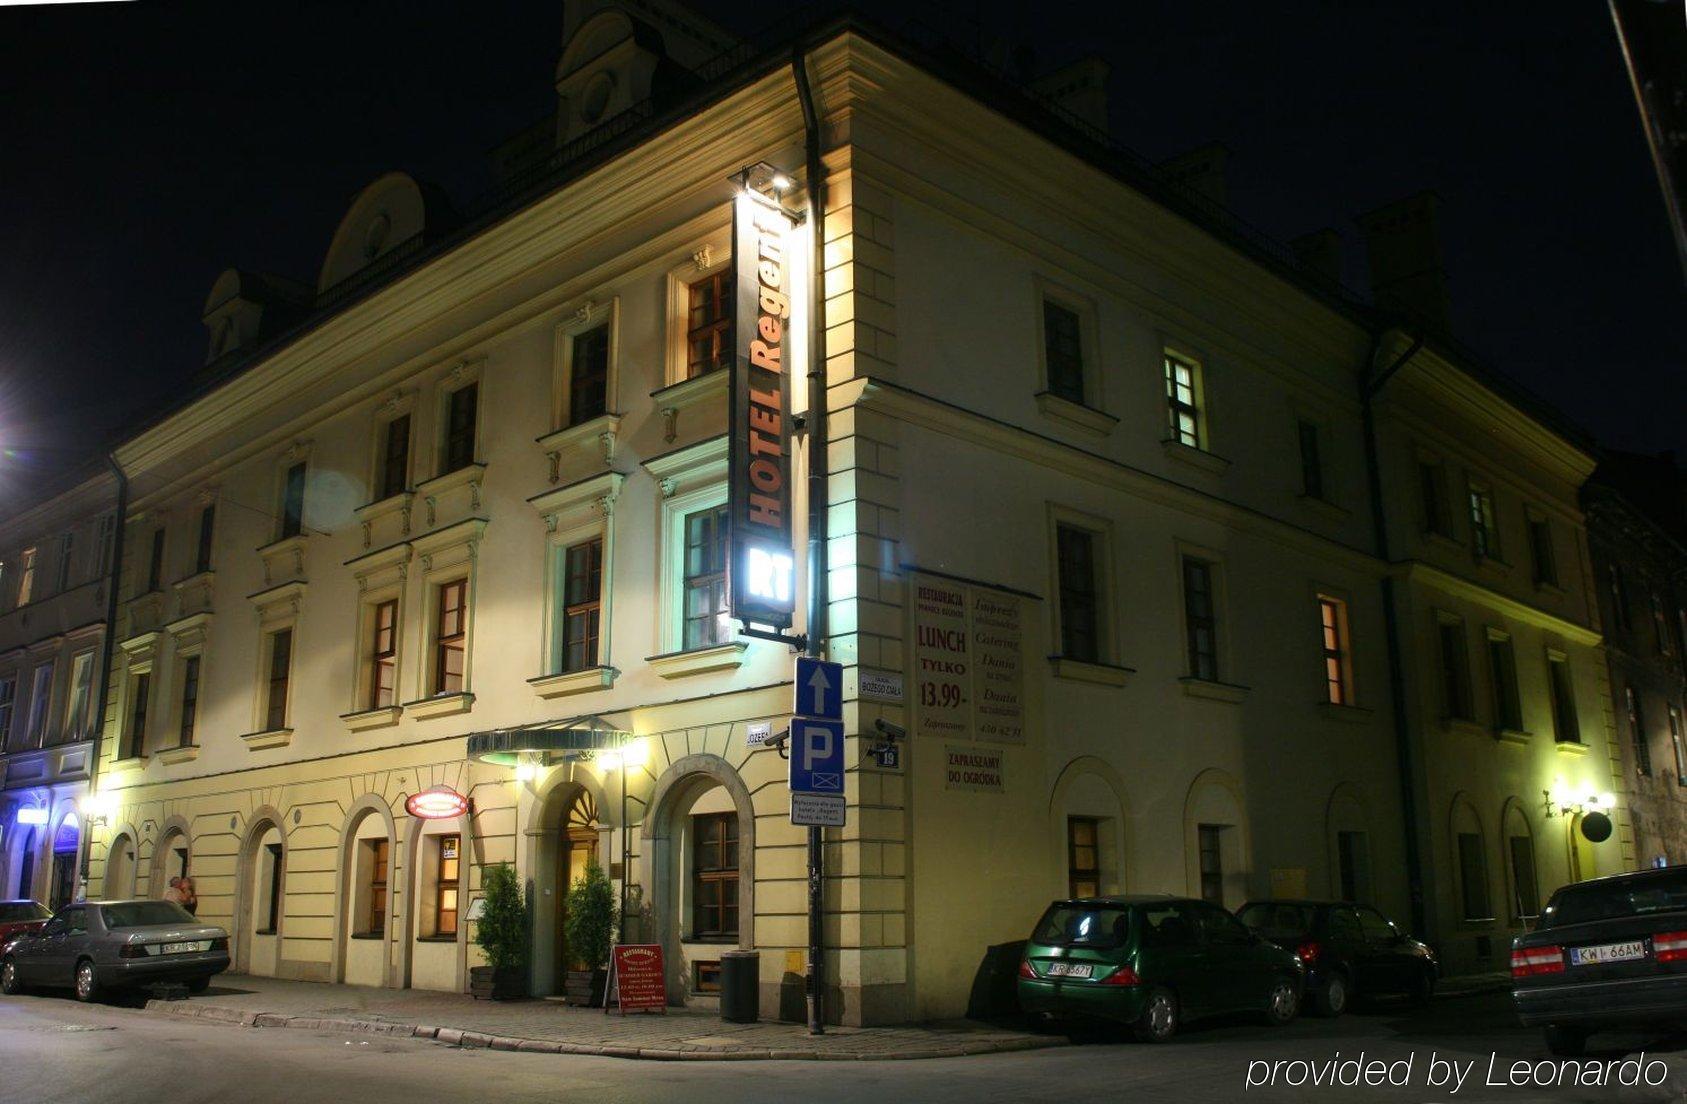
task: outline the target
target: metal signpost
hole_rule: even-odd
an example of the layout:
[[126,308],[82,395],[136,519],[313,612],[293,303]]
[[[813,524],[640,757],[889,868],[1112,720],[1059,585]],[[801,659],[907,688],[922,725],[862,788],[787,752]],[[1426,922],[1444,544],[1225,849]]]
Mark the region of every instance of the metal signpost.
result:
[[794,701],[789,743],[790,816],[792,824],[808,826],[810,837],[810,979],[812,1002],[811,1033],[823,1032],[823,949],[821,945],[821,828],[844,826],[846,817],[844,736],[842,717],[843,670],[841,664],[806,655],[796,657],[793,681]]

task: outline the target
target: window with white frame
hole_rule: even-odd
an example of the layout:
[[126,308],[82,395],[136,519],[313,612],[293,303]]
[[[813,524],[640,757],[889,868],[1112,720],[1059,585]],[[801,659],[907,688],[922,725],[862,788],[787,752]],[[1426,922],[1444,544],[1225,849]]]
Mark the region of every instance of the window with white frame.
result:
[[19,581],[16,602],[17,607],[29,604],[34,598],[37,550],[32,547],[23,550],[20,555]]
[[1181,577],[1185,625],[1187,672],[1190,677],[1206,681],[1218,681],[1220,672],[1218,658],[1218,620],[1216,586],[1217,565],[1211,561],[1197,556],[1185,555],[1181,557]]
[[1192,448],[1205,448],[1204,416],[1202,408],[1201,367],[1193,360],[1166,350],[1163,356],[1171,440]]
[[555,673],[577,672],[601,665],[600,640],[602,633],[603,562],[604,542],[602,535],[598,534],[570,544],[558,550],[560,576],[558,580],[559,602]]
[[14,714],[17,678],[15,674],[0,676],[0,746],[4,746],[9,736]]
[[70,741],[78,741],[89,736],[88,730],[91,717],[92,693],[92,677],[94,662],[94,652],[86,651],[73,656],[64,724],[63,738]]
[[570,335],[567,356],[567,426],[579,425],[608,413],[609,380],[612,336],[610,323],[606,321],[588,329]]
[[55,593],[62,593],[69,589],[75,544],[75,530],[67,530],[60,536],[56,569]]
[[445,475],[476,463],[478,439],[479,395],[479,380],[477,379],[449,391],[444,395],[439,475]]
[[55,664],[49,662],[38,665],[34,670],[23,746],[30,748],[40,747],[44,743],[51,702]]
[[372,709],[388,708],[396,704],[398,688],[399,605],[396,595],[370,604],[367,608],[366,632],[368,640],[365,708]]
[[1568,657],[1563,653],[1548,650],[1548,668],[1550,700],[1555,728],[1555,740],[1559,743],[1580,743],[1579,724]]
[[1473,550],[1478,558],[1500,560],[1499,542],[1493,493],[1490,487],[1484,483],[1473,481],[1468,486],[1468,504]]
[[1319,613],[1320,633],[1326,701],[1334,705],[1353,705],[1352,666],[1348,610],[1346,601],[1331,594],[1319,593],[1316,597]]
[[178,738],[178,745],[185,748],[193,746],[196,741],[200,694],[201,655],[195,654],[180,658],[180,688]]
[[278,539],[286,539],[298,536],[303,532],[303,522],[307,485],[307,462],[300,460],[287,466],[282,476],[280,501],[278,513],[279,521]]
[[1512,637],[1501,631],[1489,628],[1488,633],[1488,652],[1490,677],[1493,690],[1494,726],[1499,731],[1522,732],[1523,724]]
[[469,603],[468,580],[464,577],[446,581],[434,588],[434,603],[431,636],[430,690],[435,696],[462,693],[465,687]]
[[704,507],[686,514],[683,521],[684,560],[681,584],[682,600],[682,648],[688,650],[726,643],[733,638],[726,592],[728,507],[723,504]]
[[409,487],[410,475],[411,415],[406,411],[378,423],[376,444],[378,451],[375,500],[380,501],[402,493]]
[[140,758],[146,754],[148,722],[151,692],[151,667],[144,670],[132,671],[129,678],[126,716],[124,721],[123,758]]
[[262,731],[285,730],[288,726],[294,643],[294,629],[290,626],[278,629],[268,634],[266,642],[265,680],[262,689]]
[[1055,530],[1057,609],[1061,658],[1087,663],[1100,663],[1108,659],[1102,567],[1105,560],[1105,540],[1100,532],[1073,522],[1057,520]]

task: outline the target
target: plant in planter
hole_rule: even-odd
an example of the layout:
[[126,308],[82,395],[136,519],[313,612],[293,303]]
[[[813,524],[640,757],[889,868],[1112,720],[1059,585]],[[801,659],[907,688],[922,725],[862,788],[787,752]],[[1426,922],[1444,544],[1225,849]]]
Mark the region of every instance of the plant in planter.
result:
[[503,863],[486,868],[483,881],[484,909],[477,926],[476,942],[485,955],[488,965],[471,968],[471,991],[476,998],[507,999],[524,997],[527,993],[526,964],[530,939],[529,916],[523,888],[511,864]]
[[590,861],[582,878],[570,887],[566,900],[565,937],[572,968],[568,971],[565,988],[569,1004],[598,1007],[603,1003],[607,979],[607,970],[617,919],[617,909],[612,885],[602,869],[595,861]]

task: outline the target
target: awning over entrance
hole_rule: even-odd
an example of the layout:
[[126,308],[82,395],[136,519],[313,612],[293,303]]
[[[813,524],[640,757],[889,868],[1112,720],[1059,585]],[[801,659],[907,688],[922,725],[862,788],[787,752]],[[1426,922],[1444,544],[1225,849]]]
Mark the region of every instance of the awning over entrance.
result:
[[470,734],[468,738],[468,755],[474,760],[505,766],[514,766],[525,763],[545,765],[572,760],[586,760],[601,752],[620,748],[633,738],[633,734],[612,724],[599,715],[594,714],[564,720]]

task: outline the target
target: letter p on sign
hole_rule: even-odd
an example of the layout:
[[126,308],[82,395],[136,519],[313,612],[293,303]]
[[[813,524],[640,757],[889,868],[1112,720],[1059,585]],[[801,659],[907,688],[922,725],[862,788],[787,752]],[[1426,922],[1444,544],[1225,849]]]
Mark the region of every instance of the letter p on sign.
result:
[[819,721],[799,718],[792,721],[792,749],[789,780],[791,792],[841,794],[843,790],[844,758],[842,723],[834,721]]

